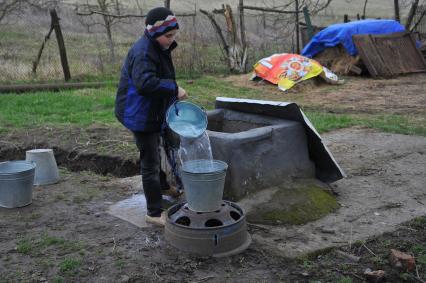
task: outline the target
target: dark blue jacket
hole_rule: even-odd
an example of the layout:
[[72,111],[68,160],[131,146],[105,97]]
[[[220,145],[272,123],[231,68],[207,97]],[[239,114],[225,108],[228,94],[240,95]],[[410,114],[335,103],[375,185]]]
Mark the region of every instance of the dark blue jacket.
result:
[[123,65],[115,103],[115,114],[118,120],[127,128],[133,131],[148,132],[153,132],[160,131],[163,122],[165,118],[165,113],[169,105],[176,99],[178,91],[178,87],[175,81],[175,73],[173,63],[171,57],[171,52],[177,45],[175,41],[168,50],[163,50],[156,40],[145,33],[130,49]]

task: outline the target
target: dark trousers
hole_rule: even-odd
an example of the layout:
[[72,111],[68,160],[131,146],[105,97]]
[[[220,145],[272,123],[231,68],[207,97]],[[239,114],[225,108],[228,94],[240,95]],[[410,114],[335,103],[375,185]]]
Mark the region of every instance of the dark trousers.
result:
[[160,133],[158,132],[149,133],[141,132],[133,132],[136,142],[136,144],[140,152],[140,160],[142,180],[143,187],[147,205],[147,214],[151,216],[157,216],[161,214],[162,210],[162,192],[160,191],[170,189],[166,179],[166,174],[161,170],[160,157]]

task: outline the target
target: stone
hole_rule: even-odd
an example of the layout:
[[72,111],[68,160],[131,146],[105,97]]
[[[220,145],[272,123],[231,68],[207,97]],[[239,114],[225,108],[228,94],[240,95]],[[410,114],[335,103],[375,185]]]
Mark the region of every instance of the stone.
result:
[[368,268],[367,268],[364,273],[364,274],[369,282],[373,282],[375,283],[382,282],[384,279],[386,274],[385,271],[381,270],[370,271],[372,270]]
[[335,252],[342,256],[352,261],[353,262],[359,262],[360,258],[360,257],[350,254],[340,250],[338,250]]
[[390,251],[390,261],[395,267],[403,269],[409,272],[413,271],[415,268],[415,260],[413,256],[409,255],[398,250],[392,249]]
[[336,230],[332,228],[325,227],[321,227],[320,231],[323,233],[331,234],[335,234],[336,232]]
[[120,278],[119,282],[121,283],[125,283],[129,282],[130,278],[130,277],[126,275],[122,275]]

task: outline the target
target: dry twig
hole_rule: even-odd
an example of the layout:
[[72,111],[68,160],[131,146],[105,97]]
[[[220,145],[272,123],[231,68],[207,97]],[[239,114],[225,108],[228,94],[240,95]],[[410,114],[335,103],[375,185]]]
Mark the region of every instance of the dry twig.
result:
[[364,246],[370,254],[371,253],[373,256],[377,257],[377,255],[366,246],[364,242],[363,244],[363,248]]

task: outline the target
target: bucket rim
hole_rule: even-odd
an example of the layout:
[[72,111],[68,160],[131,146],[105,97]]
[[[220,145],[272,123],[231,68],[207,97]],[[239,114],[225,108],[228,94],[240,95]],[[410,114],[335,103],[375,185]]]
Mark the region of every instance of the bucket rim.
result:
[[[20,160],[17,160],[13,161],[8,161],[0,162],[0,176],[4,176],[19,175],[25,174],[35,170],[36,166],[36,163],[33,161]],[[9,164],[18,164],[28,166],[25,168],[20,168],[21,170],[12,171],[8,172],[2,172],[1,167]]]
[[[228,165],[225,161],[213,159],[212,160],[208,159],[193,159],[195,160],[191,160],[183,162],[182,167],[182,171],[189,174],[205,174],[203,175],[211,174],[215,174],[220,173],[224,171],[227,171],[228,167]],[[223,167],[219,169],[214,171],[208,172],[196,172],[190,171],[187,169],[185,169],[185,164],[201,163],[202,162],[211,162],[215,164],[219,164]]]
[[[206,111],[201,107],[193,103],[186,101],[176,101],[169,106],[166,112],[165,120],[167,125],[171,130],[177,134],[186,138],[194,139],[199,137],[203,135],[203,134],[207,129],[208,120]],[[201,132],[197,135],[195,136],[189,136],[181,135],[181,133],[177,132],[174,128],[170,126],[171,121],[170,121],[172,114],[175,110],[178,105],[189,105],[192,109],[192,111],[197,110],[197,112],[202,113],[202,127],[203,131],[199,131]]]

